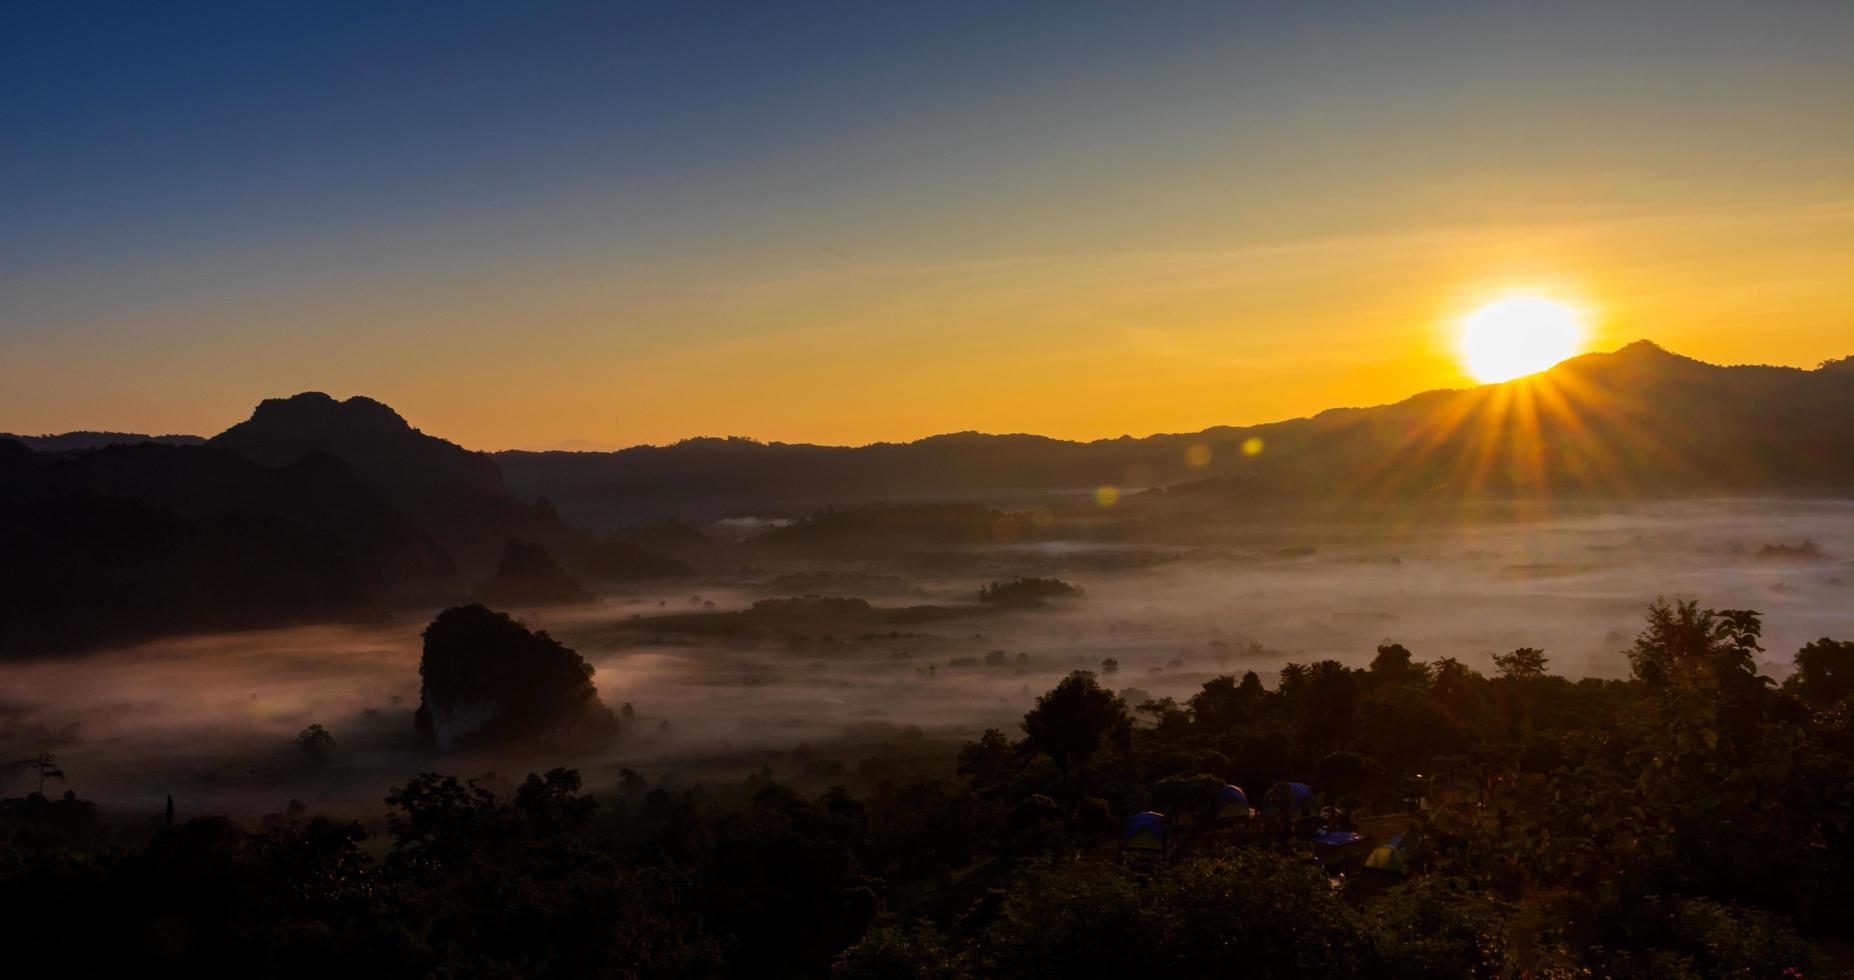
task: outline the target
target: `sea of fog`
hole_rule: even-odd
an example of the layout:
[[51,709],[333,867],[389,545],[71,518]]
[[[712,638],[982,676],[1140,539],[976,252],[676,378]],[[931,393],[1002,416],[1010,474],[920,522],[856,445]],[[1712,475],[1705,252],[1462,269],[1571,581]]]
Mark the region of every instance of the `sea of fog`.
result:
[[[879,606],[958,605],[960,615],[869,634],[800,628],[807,636],[751,642],[653,628],[649,616],[747,607],[756,599],[793,594],[767,570],[625,590],[579,608],[516,611],[531,626],[548,629],[593,663],[600,695],[614,710],[629,702],[637,715],[620,737],[594,751],[443,755],[415,746],[410,713],[418,704],[421,615],[373,626],[321,626],[168,639],[76,658],[0,664],[0,748],[6,761],[55,752],[73,789],[123,815],[156,814],[171,793],[181,813],[228,812],[250,820],[299,799],[312,810],[376,816],[388,786],[422,770],[478,776],[499,787],[529,770],[575,764],[598,789],[631,767],[659,786],[725,782],[762,766],[799,783],[855,782],[898,760],[947,760],[949,746],[993,726],[1012,730],[1034,698],[1070,670],[1119,663],[1103,681],[1136,697],[1187,696],[1212,675],[1254,669],[1271,685],[1282,662],[1330,658],[1362,666],[1385,639],[1406,644],[1420,659],[1451,656],[1486,671],[1492,654],[1527,645],[1544,649],[1557,673],[1620,678],[1645,608],[1658,595],[1765,613],[1765,672],[1784,677],[1796,647],[1819,636],[1854,639],[1854,503],[1732,500],[1646,506],[1557,521],[1374,532],[1289,547],[1104,547],[1062,542],[995,550],[956,574],[862,565],[823,593],[860,596]],[[983,581],[1012,574],[1057,574],[1087,590],[1084,599],[1050,610],[998,614],[972,600]],[[324,725],[338,740],[333,761],[316,769],[297,751],[292,738],[311,722]],[[7,769],[0,793],[16,796],[36,784],[17,769]],[[778,571],[843,569],[800,561]]]

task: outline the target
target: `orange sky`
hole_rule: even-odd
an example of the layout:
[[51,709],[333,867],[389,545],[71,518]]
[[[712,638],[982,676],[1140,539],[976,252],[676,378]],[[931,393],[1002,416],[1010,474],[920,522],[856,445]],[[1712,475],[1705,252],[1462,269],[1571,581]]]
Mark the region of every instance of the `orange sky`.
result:
[[[481,448],[544,446],[575,440],[617,445],[709,434],[853,444],[968,429],[1089,438],[1271,420],[1336,406],[1388,402],[1428,388],[1468,385],[1454,349],[1456,319],[1473,304],[1515,289],[1568,299],[1592,311],[1592,349],[1609,349],[1643,336],[1703,360],[1807,365],[1854,352],[1848,319],[1854,251],[1854,204],[1777,206],[1566,223],[1389,231],[1188,250],[1048,254],[913,266],[832,256],[774,263],[721,279],[672,269],[648,285],[588,277],[413,295],[391,286],[303,310],[261,300],[213,315],[219,329],[180,349],[151,334],[122,336],[135,355],[110,363],[6,367],[10,425],[30,431],[87,427],[213,432],[238,419],[260,398],[310,388],[382,398],[426,430]],[[714,334],[685,343],[672,336],[643,341],[616,325],[641,320],[707,323]],[[238,324],[313,318],[300,335],[245,335]],[[76,407],[57,399],[60,388],[100,384],[107,392]]]

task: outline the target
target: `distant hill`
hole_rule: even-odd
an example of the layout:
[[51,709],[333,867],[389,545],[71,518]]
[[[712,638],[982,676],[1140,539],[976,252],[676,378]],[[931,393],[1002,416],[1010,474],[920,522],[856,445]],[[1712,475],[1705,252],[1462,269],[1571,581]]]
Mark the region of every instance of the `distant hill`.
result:
[[477,602],[507,607],[527,607],[592,602],[595,598],[538,543],[509,540],[494,575],[475,589],[473,597]]
[[210,439],[210,446],[232,450],[266,466],[286,465],[313,453],[324,452],[343,460],[364,485],[413,519],[440,541],[471,578],[483,575],[493,569],[510,538],[539,542],[558,553],[569,549],[579,537],[545,500],[529,504],[509,493],[495,459],[417,430],[385,404],[360,396],[338,401],[318,391],[262,402],[249,419]]
[[149,442],[167,445],[203,445],[206,439],[191,435],[155,435],[113,432],[74,431],[65,433],[30,436],[0,432],[0,440],[13,440],[37,451],[52,452],[97,448],[114,445],[132,445]]
[[36,452],[15,441],[0,441],[0,611],[0,654],[53,652],[190,630],[236,628],[376,615],[395,605],[440,603],[462,594],[462,581],[444,549],[399,512],[369,492],[339,460],[319,452],[277,468],[260,465],[225,449],[145,443],[54,453]]
[[1498,385],[1428,392],[1392,405],[1328,410],[1310,418],[1189,433],[1075,442],[1030,435],[950,434],[909,443],[838,447],[705,438],[607,453],[505,452],[496,455],[511,488],[524,497],[546,496],[576,523],[601,527],[668,519],[704,522],[730,516],[802,516],[824,507],[912,501],[976,500],[1003,507],[1110,485],[1131,490],[1169,487],[1174,502],[1220,503],[1494,498],[1545,495],[1625,499],[1695,493],[1854,493],[1854,358],[1812,370],[1756,366],[1715,366],[1640,341],[1617,351],[1576,357],[1538,376]]

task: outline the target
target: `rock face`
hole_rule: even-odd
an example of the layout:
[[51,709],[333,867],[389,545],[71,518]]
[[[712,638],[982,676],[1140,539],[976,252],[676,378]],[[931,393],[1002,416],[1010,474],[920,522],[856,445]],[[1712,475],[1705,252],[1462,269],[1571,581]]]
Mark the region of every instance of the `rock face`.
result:
[[506,544],[494,576],[476,589],[476,598],[481,602],[507,606],[532,606],[570,604],[592,601],[595,597],[556,562],[544,546],[537,542],[510,540]]
[[474,604],[445,610],[426,628],[420,670],[422,680],[421,703],[414,720],[422,740],[446,750],[616,731],[616,720],[601,702],[591,679],[594,669],[574,651],[542,631],[531,631],[505,614]]

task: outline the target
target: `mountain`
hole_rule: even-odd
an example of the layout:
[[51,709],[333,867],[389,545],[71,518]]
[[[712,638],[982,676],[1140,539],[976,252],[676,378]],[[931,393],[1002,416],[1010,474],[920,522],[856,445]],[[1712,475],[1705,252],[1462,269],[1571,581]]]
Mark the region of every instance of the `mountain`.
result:
[[1615,351],[1575,357],[1538,376],[1460,391],[1430,392],[1388,407],[1325,412],[1301,425],[1256,428],[1268,449],[1239,471],[1167,490],[1172,493],[1363,501],[1425,498],[1453,501],[1477,499],[1640,499],[1719,494],[1845,495],[1854,492],[1854,372],[1838,361],[1813,370],[1764,366],[1717,366],[1672,353],[1645,341]]
[[1709,365],[1643,341],[1613,352],[1584,355],[1525,379],[1462,390],[1430,391],[1388,406],[1333,409],[1308,418],[1244,427],[1217,427],[1193,433],[1075,442],[1028,435],[949,434],[909,443],[840,447],[705,438],[607,453],[503,452],[496,457],[516,494],[551,498],[576,524],[609,526],[668,519],[704,522],[731,516],[799,516],[827,506],[976,499],[1002,508],[1083,494],[1105,485],[1233,501],[1349,501],[1554,495],[1633,498],[1698,493],[1854,493],[1854,357],[1812,369]]
[[18,442],[36,451],[51,452],[98,448],[114,445],[132,445],[149,442],[167,445],[203,445],[206,439],[191,435],[155,435],[113,432],[75,431],[66,433],[32,436],[4,433],[0,433],[0,439]]
[[52,453],[36,452],[17,442],[0,441],[0,588],[0,654],[43,653],[193,630],[237,628],[378,615],[394,605],[439,603],[461,594],[461,579],[444,549],[392,507],[367,491],[341,461],[314,453],[282,467],[266,467],[224,449],[145,443]]
[[368,488],[417,522],[449,551],[466,573],[475,578],[494,568],[506,542],[512,538],[540,542],[556,552],[568,549],[578,537],[545,500],[527,504],[509,492],[495,459],[419,431],[386,405],[361,396],[338,401],[320,392],[263,401],[250,418],[213,437],[208,443],[269,466],[287,465],[317,451],[341,459]]

